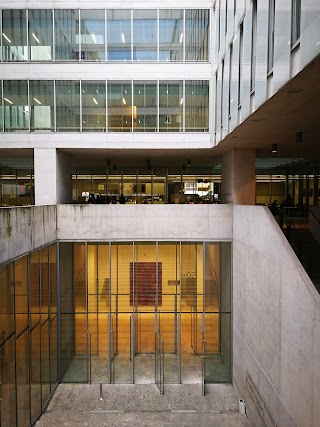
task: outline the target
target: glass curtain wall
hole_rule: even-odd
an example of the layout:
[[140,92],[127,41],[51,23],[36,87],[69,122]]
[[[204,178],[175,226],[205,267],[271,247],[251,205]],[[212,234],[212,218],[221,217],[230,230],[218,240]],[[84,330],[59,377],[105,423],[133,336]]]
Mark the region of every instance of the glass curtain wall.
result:
[[157,33],[157,10],[133,10],[133,61],[157,61]]
[[[201,380],[203,355],[207,359],[205,377],[206,383],[231,382],[231,243],[191,242],[138,242],[64,243],[60,242],[61,334],[60,338],[62,382],[77,382],[134,383],[157,382],[156,358],[161,340],[164,360],[164,373],[165,383],[195,383]],[[202,341],[206,341],[206,350],[203,354]]]
[[105,10],[80,10],[81,28],[80,44],[81,48],[81,53],[80,57],[82,61],[94,61],[98,62],[106,60],[105,59]]
[[183,88],[183,81],[160,81],[159,86],[159,132],[182,132],[184,124],[183,121],[183,105],[184,101]]
[[54,127],[54,81],[46,81],[32,80],[29,82],[30,104],[30,123],[31,121],[30,130],[33,132],[41,131],[42,132],[51,132],[55,130]]
[[40,61],[42,62],[51,61],[53,57],[53,11],[48,9],[37,10],[29,9],[28,12],[28,24],[29,46],[29,57],[30,61]]
[[186,61],[207,62],[209,58],[209,9],[135,9],[131,10],[105,9],[98,10],[88,9],[83,10],[75,9],[56,9],[2,10],[2,61],[39,61],[43,62],[52,61],[80,62],[121,61],[154,61],[177,62]]
[[30,121],[30,114],[28,94],[28,81],[16,80],[3,81],[3,94],[4,116],[4,128],[5,132],[24,132],[29,131]]
[[80,81],[56,81],[56,132],[75,132],[80,131]]
[[82,131],[87,132],[91,131],[98,132],[96,131],[105,132],[106,130],[106,86],[105,82],[93,81],[82,81],[81,84],[82,115]]
[[159,61],[176,62],[182,62],[184,58],[183,59],[184,43],[184,14],[183,10],[174,10],[168,9],[164,10],[160,9],[159,12]]
[[2,10],[2,57],[4,61],[28,61],[27,35],[27,27],[26,10]]
[[0,328],[2,332],[0,336],[0,389],[1,399],[0,426],[5,427],[27,427],[34,423],[41,413],[48,401],[58,380],[57,371],[57,344],[56,321],[57,313],[55,300],[56,290],[56,248],[55,244],[43,248],[0,267],[1,296],[0,301]]
[[79,55],[79,30],[80,32],[79,23],[79,9],[61,10],[54,10],[54,20],[55,42],[55,61],[66,61],[70,62],[75,61],[79,61],[79,59],[83,59]]
[[[5,80],[3,84],[4,126],[4,132],[115,132],[179,132],[209,132],[209,80],[163,81],[108,81],[106,90],[106,81],[52,80],[33,80],[27,81]],[[108,120],[106,120],[106,103],[108,114]]]
[[108,100],[108,130],[112,132],[132,132],[132,114],[134,114],[133,118],[135,119],[136,109],[132,109],[132,93],[131,82],[108,82],[108,92],[107,96]]

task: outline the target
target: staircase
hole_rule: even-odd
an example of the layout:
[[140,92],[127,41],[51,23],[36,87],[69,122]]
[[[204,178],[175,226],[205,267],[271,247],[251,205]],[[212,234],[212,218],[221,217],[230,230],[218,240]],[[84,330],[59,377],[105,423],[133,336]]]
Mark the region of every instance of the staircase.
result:
[[320,293],[320,245],[313,236],[309,229],[305,227],[301,228],[295,228],[289,227],[284,230],[284,233],[300,261],[319,293]]

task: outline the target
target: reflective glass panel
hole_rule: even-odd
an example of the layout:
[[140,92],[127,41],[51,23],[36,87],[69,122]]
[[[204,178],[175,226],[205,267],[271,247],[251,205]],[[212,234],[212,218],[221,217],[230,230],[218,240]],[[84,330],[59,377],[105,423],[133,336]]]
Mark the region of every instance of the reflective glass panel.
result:
[[30,332],[30,361],[31,365],[30,378],[30,386],[31,408],[31,420],[34,421],[39,415],[41,411],[41,372],[40,341],[40,323]]
[[157,61],[157,10],[133,10],[133,61]]
[[3,60],[6,61],[28,61],[27,40],[27,33],[26,10],[2,10],[2,38]]
[[55,61],[79,61],[79,10],[75,9],[71,9],[67,10],[54,10],[54,20],[55,42]]
[[183,61],[183,47],[184,43],[183,24],[183,10],[159,10],[159,60],[172,62],[179,61]]
[[31,131],[54,131],[54,81],[38,80],[30,80],[30,96],[31,118]]
[[131,82],[108,82],[108,130],[112,132],[130,132],[132,129],[132,105],[131,86]]
[[15,261],[15,300],[16,322],[16,335],[18,336],[28,325],[28,281],[27,283],[28,274],[27,257],[25,256]]
[[131,61],[131,10],[107,10],[107,42],[108,44],[107,49],[108,61]]
[[105,10],[80,10],[81,24],[81,36],[80,40],[81,46],[81,60],[86,61],[105,61]]
[[0,345],[14,332],[15,325],[14,327],[14,279],[13,262],[4,266],[0,267],[0,288],[1,292],[0,305]]
[[80,130],[80,85],[79,81],[56,81],[56,126],[57,132],[74,132]]
[[207,81],[188,81],[188,79],[185,83],[185,96],[186,100],[185,109],[185,132],[208,132],[209,130],[208,112],[209,102],[209,87]]
[[15,336],[13,336],[0,347],[0,367],[1,401],[0,424],[3,427],[16,426],[16,389],[15,382],[16,384],[15,373]]
[[3,95],[4,99],[4,106],[5,130],[6,132],[19,131],[29,131],[29,119],[30,115],[28,101],[28,88],[27,81],[17,80],[8,80],[4,82],[4,91]]
[[30,269],[30,317],[31,327],[36,325],[40,320],[40,252],[39,251],[31,253],[30,258],[29,271]]
[[183,82],[181,81],[161,81],[159,87],[159,104],[160,108],[159,115],[159,128],[160,132],[183,132]]
[[18,427],[25,427],[30,425],[30,400],[29,377],[29,346],[28,331],[26,331],[16,339],[16,370],[17,392],[17,409]]
[[152,132],[157,131],[157,82],[134,82],[134,92],[133,109],[134,127],[134,131],[143,132]]
[[52,53],[53,45],[53,25],[52,10],[49,9],[35,10],[30,9],[28,13],[29,46],[29,57],[31,61],[51,61],[53,52]]
[[100,82],[90,81],[82,81],[81,91],[82,101],[82,131],[100,131],[104,132],[106,129],[106,83],[101,81]]
[[2,85],[0,81],[0,101],[1,99],[0,106],[0,132],[4,131],[3,130],[3,115],[2,98]]
[[195,10],[185,10],[185,61],[208,61],[209,57],[208,52],[209,26],[209,10],[203,9],[199,9]]

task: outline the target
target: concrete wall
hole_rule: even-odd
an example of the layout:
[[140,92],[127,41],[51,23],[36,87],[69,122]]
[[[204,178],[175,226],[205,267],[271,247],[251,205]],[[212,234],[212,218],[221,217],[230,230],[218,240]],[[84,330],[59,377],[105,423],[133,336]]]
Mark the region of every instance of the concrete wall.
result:
[[32,207],[28,207],[0,208],[0,264],[10,259],[14,258],[31,251],[41,246],[56,240],[56,206],[50,206]]
[[234,206],[233,228],[233,378],[240,397],[246,400],[248,416],[255,426],[308,427],[319,427],[320,407],[318,403],[320,399],[320,297],[275,221],[267,208],[262,207]]
[[177,239],[196,240],[210,239],[215,240],[230,240],[232,236],[232,205],[131,205],[57,205],[57,238],[63,240],[101,240],[105,239],[116,240],[123,240],[144,239],[149,240],[162,239],[173,240]]

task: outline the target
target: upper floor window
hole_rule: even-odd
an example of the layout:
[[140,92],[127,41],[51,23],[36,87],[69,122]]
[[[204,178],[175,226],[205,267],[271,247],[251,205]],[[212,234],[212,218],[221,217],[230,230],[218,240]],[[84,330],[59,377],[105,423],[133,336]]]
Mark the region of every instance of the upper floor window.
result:
[[267,70],[268,74],[273,68],[274,56],[274,39],[275,17],[275,0],[269,0],[268,22],[268,55],[267,66]]
[[52,61],[79,62],[128,61],[132,62],[149,61],[164,61],[209,62],[209,51],[210,13],[209,9],[135,9],[81,10],[77,9],[37,10],[2,10],[2,17],[2,61]]
[[299,40],[300,36],[301,15],[301,0],[292,0],[291,21],[291,46],[292,46]]

